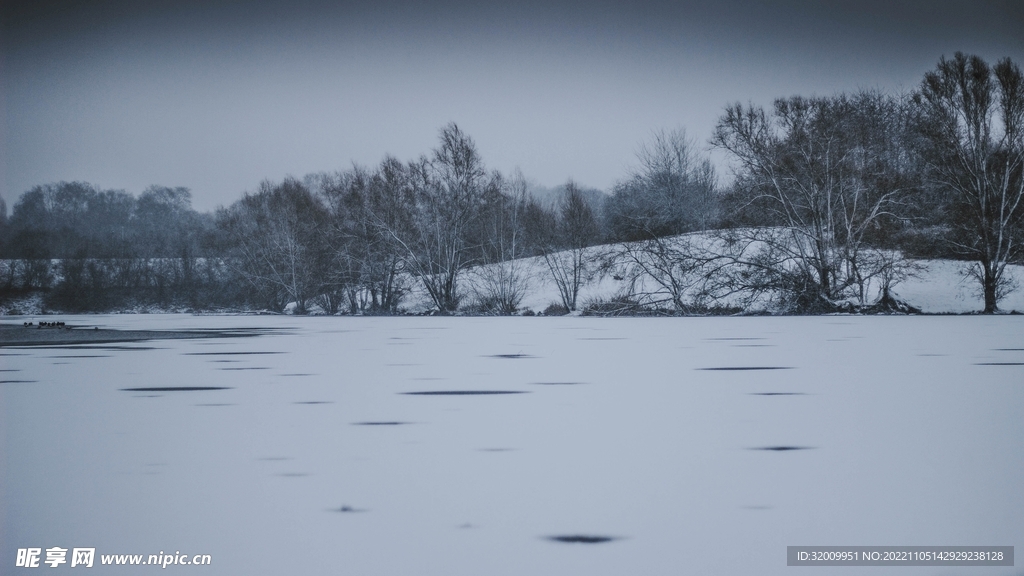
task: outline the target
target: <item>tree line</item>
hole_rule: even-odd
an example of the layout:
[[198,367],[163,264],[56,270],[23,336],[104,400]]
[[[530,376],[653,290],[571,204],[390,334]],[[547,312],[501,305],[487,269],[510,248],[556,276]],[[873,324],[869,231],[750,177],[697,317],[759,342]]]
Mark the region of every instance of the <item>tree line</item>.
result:
[[[941,61],[910,94],[866,91],[828,96],[779,98],[770,107],[736,103],[725,108],[706,146],[678,130],[657,132],[639,148],[634,168],[608,194],[565,182],[553,197],[539,194],[523,174],[488,170],[472,138],[453,123],[441,128],[435,149],[412,161],[387,156],[378,165],[265,182],[230,205],[208,214],[194,211],[188,189],[153,186],[138,196],[76,182],[38,186],[19,197],[10,218],[0,217],[0,290],[5,296],[43,290],[48,305],[68,310],[101,309],[128,301],[182,304],[192,308],[251,307],[279,310],[292,301],[300,314],[314,305],[329,313],[395,314],[415,283],[428,295],[436,311],[446,314],[470,307],[482,313],[515,314],[533,279],[527,257],[534,257],[558,289],[563,311],[578,309],[580,289],[599,274],[613,274],[625,282],[621,306],[693,313],[727,297],[776,298],[786,311],[807,312],[834,310],[841,303],[896,306],[890,288],[916,271],[915,258],[945,257],[963,260],[984,299],[984,312],[993,312],[1013,285],[1005,267],[1021,262],[1024,237],[1024,81],[1019,67],[1007,58],[992,66],[980,58],[959,53]],[[707,150],[723,150],[733,173],[724,187]]]

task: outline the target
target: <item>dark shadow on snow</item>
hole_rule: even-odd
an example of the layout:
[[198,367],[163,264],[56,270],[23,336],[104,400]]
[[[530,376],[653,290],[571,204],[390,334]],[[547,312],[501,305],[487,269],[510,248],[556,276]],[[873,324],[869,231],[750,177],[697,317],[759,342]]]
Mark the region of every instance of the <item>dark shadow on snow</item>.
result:
[[277,351],[238,351],[234,352],[199,352],[185,353],[182,355],[211,356],[245,355],[259,355],[282,354],[285,352]]
[[555,542],[575,544],[594,544],[605,543],[620,539],[617,537],[593,535],[559,535],[555,536],[548,536],[544,538]]
[[345,505],[338,508],[328,510],[332,512],[343,513],[358,513],[367,512],[367,509],[360,509]]
[[146,392],[161,392],[184,391],[201,391],[220,390],[233,389],[230,387],[219,387],[197,386],[191,386],[187,387],[148,387],[126,388],[119,389],[123,391]]
[[455,391],[428,391],[406,392],[399,394],[410,395],[422,395],[429,396],[452,395],[497,395],[520,394],[529,393],[524,391],[492,390],[457,390]]
[[697,368],[697,370],[708,371],[754,371],[777,370],[781,370],[794,369],[791,367],[767,366],[730,366],[728,367],[715,367]]

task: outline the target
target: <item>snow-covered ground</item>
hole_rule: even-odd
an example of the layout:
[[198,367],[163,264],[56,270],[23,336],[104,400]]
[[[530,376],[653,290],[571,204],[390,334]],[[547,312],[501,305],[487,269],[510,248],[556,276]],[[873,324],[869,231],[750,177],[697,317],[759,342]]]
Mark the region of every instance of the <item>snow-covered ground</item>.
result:
[[[367,574],[467,575],[666,574],[876,574],[878,568],[786,568],[786,545],[1011,545],[1024,547],[1024,316],[970,317],[504,318],[401,318],[118,315],[61,317],[70,324],[142,329],[259,327],[277,329],[257,337],[50,348],[0,349],[0,508],[0,573],[15,573],[16,548],[96,547],[96,574],[133,574],[154,570],[99,566],[101,554],[211,554],[210,567],[169,566],[168,571],[210,574]],[[899,574],[1022,574],[1018,568],[900,568]],[[546,537],[576,535],[615,537],[603,544],[565,544]],[[518,394],[409,395],[409,392],[504,391]],[[129,391],[124,388],[225,387],[202,391]]]
[[[893,290],[898,297],[926,313],[938,314],[980,312],[985,306],[977,281],[966,277],[963,273],[967,263],[948,260],[918,260],[914,262],[922,268],[916,276],[896,285]],[[529,273],[526,295],[520,307],[537,312],[543,311],[548,305],[560,302],[559,293],[542,259],[525,259]],[[583,287],[578,302],[581,307],[590,300],[610,299],[627,287],[626,281],[616,279],[611,275],[604,275]],[[1005,272],[1014,284],[1021,288],[1010,293],[1000,301],[999,308],[1005,311],[1024,311],[1024,266],[1008,265]],[[433,308],[428,296],[420,285],[415,285],[407,302],[409,310],[418,312]],[[467,273],[464,283],[468,295],[472,295],[473,275]],[[877,300],[877,293],[870,292],[869,301]],[[728,300],[724,304],[739,304]]]

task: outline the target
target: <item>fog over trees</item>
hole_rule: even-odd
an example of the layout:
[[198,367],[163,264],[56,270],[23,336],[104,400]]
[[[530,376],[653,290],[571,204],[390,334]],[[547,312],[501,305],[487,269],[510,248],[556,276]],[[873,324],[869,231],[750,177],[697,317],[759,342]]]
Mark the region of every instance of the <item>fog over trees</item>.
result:
[[[397,314],[413,289],[428,295],[437,313],[516,314],[525,295],[544,281],[557,287],[562,313],[581,309],[580,290],[600,275],[613,274],[625,286],[612,310],[703,313],[729,297],[774,299],[782,312],[812,313],[841,309],[900,308],[889,288],[914,273],[921,258],[962,259],[990,314],[1013,286],[1004,270],[1024,257],[1024,80],[1018,65],[1005,58],[992,66],[975,56],[959,54],[938,64],[910,94],[875,91],[781,98],[769,105],[727,104],[711,137],[700,140],[680,129],[656,131],[638,147],[634,165],[608,193],[585,189],[572,180],[552,190],[538,186],[517,170],[510,175],[488,169],[474,140],[453,122],[440,129],[436,148],[413,160],[384,157],[379,164],[265,182],[213,214],[194,211],[189,189],[152,186],[137,196],[77,181],[35,186],[15,201],[10,219],[0,203],[0,298],[39,294],[48,308],[75,311],[149,305],[195,309],[281,309],[294,302],[294,312]],[[732,173],[719,175],[707,155],[712,147],[725,152]]]

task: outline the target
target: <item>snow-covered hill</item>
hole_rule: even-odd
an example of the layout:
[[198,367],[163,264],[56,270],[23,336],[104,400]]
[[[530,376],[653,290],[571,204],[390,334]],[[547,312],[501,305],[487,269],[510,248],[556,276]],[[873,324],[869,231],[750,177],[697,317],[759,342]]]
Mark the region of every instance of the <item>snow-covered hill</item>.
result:
[[[910,260],[918,270],[914,275],[893,286],[892,291],[894,296],[929,314],[977,312],[985,307],[978,282],[965,274],[971,263],[951,260]],[[525,295],[520,305],[521,312],[540,313],[551,305],[561,303],[559,291],[543,258],[537,257],[518,261],[525,273]],[[607,301],[630,290],[630,281],[621,274],[615,274],[629,264],[620,257],[612,259],[613,266],[581,289],[578,308],[583,309],[587,304],[598,301]],[[423,313],[434,307],[420,283],[413,283],[411,291],[402,304],[411,313]],[[476,268],[464,274],[462,280],[463,302],[470,306],[479,296],[482,290],[479,280],[481,268]],[[1024,311],[1024,290],[1016,289],[999,302],[1002,311]],[[588,253],[588,261],[608,260],[609,255],[620,251],[618,246],[605,245],[591,248]],[[1024,266],[1008,265],[1006,273],[1014,286],[1024,287]],[[740,296],[732,295],[710,303],[722,306],[741,306]],[[879,295],[877,283],[868,283],[867,304],[876,301]],[[646,289],[649,298],[661,289],[648,279]],[[710,246],[719,241],[697,235],[698,241]]]

